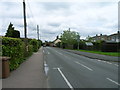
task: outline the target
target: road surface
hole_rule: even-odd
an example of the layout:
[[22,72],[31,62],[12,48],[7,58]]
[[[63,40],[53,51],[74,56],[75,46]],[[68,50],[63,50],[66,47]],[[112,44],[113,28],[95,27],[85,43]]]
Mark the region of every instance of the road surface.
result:
[[51,88],[71,88],[72,90],[75,88],[118,88],[120,85],[118,82],[118,64],[114,62],[115,63],[100,60],[87,58],[87,57],[82,56],[69,52],[66,51],[62,49],[51,47],[44,47],[43,51],[44,55],[44,61],[45,69],[48,80],[48,87]]

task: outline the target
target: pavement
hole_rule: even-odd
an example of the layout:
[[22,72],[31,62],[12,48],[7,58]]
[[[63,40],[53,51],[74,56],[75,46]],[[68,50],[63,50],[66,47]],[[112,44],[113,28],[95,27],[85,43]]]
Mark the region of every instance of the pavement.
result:
[[112,62],[96,59],[89,58],[82,55],[79,55],[71,52],[65,51],[67,50],[51,47],[44,47],[43,51],[44,55],[44,61],[45,61],[47,65],[46,66],[48,67],[47,72],[48,87],[51,88],[69,88],[72,90],[74,90],[74,88],[94,88],[92,89],[99,88],[111,88],[108,90],[116,90],[113,88],[117,88],[116,89],[120,86],[120,84],[118,80],[118,66],[119,66],[118,62]]
[[66,51],[74,53],[80,55],[88,57],[88,58],[97,59],[108,61],[115,62],[120,62],[119,59],[120,57],[110,56],[106,55],[102,55],[93,53],[85,52],[80,51],[72,50],[65,49]]
[[43,58],[43,54],[42,49],[44,48],[40,48],[38,52],[35,53],[30,57],[23,63],[21,64],[19,68],[11,72],[10,76],[7,78],[2,80],[2,87],[5,88],[46,88],[47,86],[47,79],[44,71]]

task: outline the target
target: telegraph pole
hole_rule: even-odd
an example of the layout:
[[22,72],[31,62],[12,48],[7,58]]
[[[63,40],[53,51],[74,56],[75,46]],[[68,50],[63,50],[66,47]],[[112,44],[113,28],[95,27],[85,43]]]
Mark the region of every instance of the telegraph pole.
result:
[[38,41],[39,39],[39,25],[37,25],[37,31]]
[[81,36],[77,35],[77,39],[78,45],[78,51],[79,49],[79,45],[80,37]]
[[24,22],[24,33],[26,39],[27,37],[27,29],[26,16],[26,9],[25,0],[23,0],[23,10]]
[[25,48],[25,56],[29,55],[28,54],[28,48],[27,41],[28,43],[27,38],[27,29],[26,16],[26,9],[25,0],[23,0],[23,10],[24,22],[24,34],[25,38],[24,36]]

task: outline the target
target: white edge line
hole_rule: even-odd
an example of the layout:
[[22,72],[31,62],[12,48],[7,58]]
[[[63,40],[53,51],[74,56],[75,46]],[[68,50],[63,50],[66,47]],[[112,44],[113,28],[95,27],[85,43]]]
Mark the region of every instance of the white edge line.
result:
[[84,67],[91,71],[94,71],[92,69],[76,61],[74,62],[78,64],[79,64]]
[[61,68],[57,68],[60,73],[66,82],[67,84],[71,89],[72,90],[74,90],[72,86],[65,76],[64,75],[60,69]]
[[107,78],[105,78],[112,82],[120,86],[120,84],[118,82],[111,80],[113,79]]
[[105,63],[111,64],[113,63],[107,62]]
[[117,63],[116,65],[115,63],[114,65],[118,67]]

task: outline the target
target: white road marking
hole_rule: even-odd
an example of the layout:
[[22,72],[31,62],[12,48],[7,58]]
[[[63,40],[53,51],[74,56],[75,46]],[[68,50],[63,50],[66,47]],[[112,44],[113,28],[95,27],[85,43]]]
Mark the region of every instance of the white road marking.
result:
[[43,54],[45,52],[43,49]]
[[105,63],[111,64],[113,63],[107,62]]
[[105,78],[108,80],[120,86],[120,84],[117,82],[109,78]]
[[117,63],[116,65],[115,63],[114,65],[118,67]]
[[64,55],[63,54],[57,51],[54,51],[60,54],[60,55]]
[[47,75],[49,70],[49,68],[45,60],[44,62],[44,67],[45,75]]
[[67,84],[71,89],[72,90],[74,90],[72,86],[65,76],[64,75],[60,69],[61,68],[57,68],[60,73]]
[[97,60],[100,61],[102,60]]
[[103,60],[102,62],[107,62]]
[[64,54],[60,53],[58,54],[62,55]]
[[94,71],[92,69],[76,61],[74,62],[78,64],[79,64],[84,67],[91,71]]
[[50,52],[47,53],[50,54]]
[[[54,68],[51,69],[58,69],[58,67]],[[64,67],[59,67],[60,69]]]

